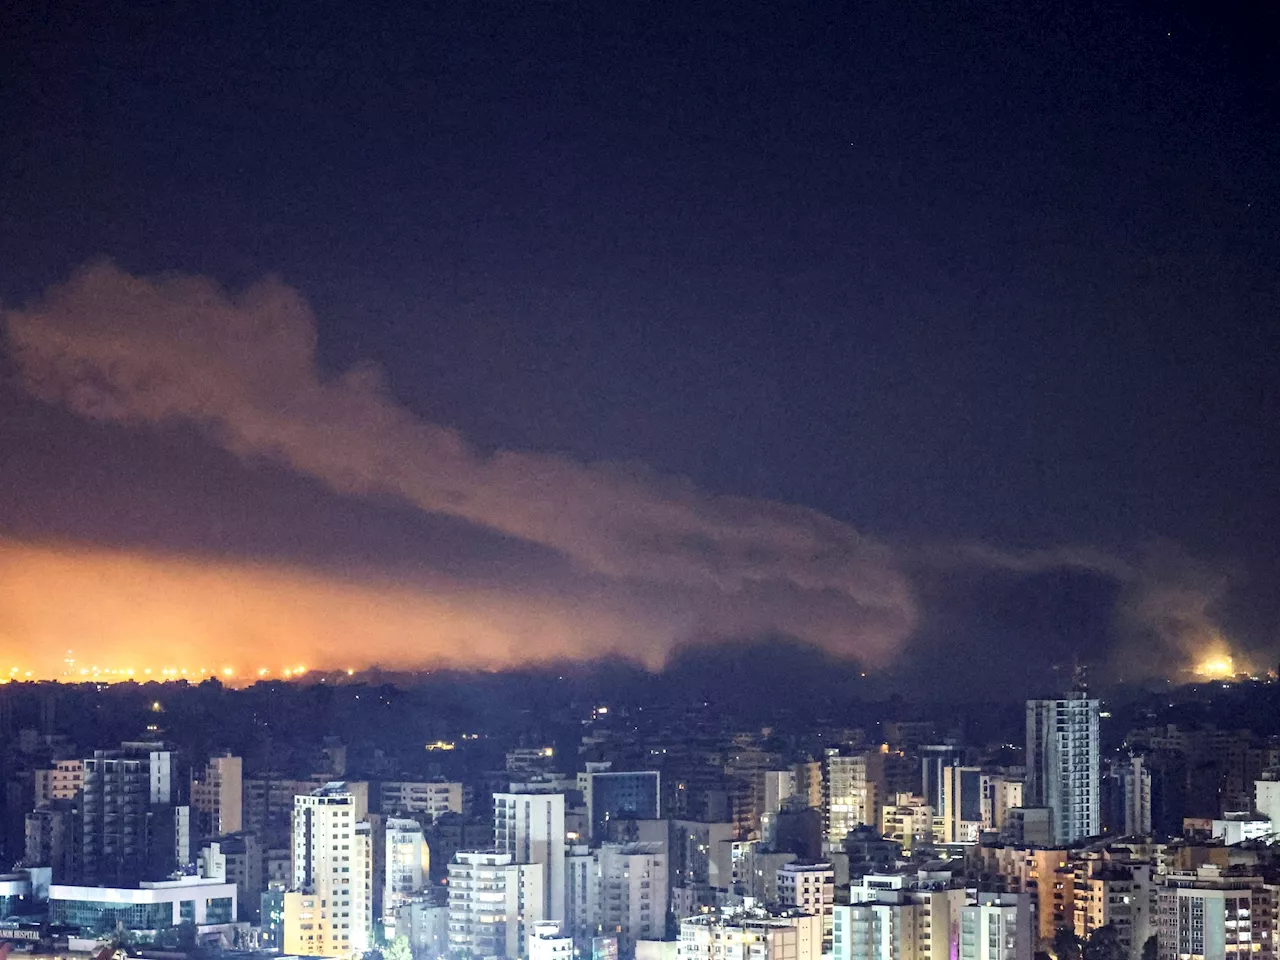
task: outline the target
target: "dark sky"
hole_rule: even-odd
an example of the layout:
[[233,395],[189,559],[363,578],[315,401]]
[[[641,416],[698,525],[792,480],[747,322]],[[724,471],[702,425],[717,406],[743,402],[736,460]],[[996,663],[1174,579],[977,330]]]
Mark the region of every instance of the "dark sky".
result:
[[[200,274],[236,290],[274,274],[314,308],[322,370],[376,363],[395,402],[428,422],[454,428],[479,451],[511,450],[641,464],[705,491],[811,507],[890,547],[919,604],[900,659],[945,686],[949,659],[1030,650],[1047,661],[1075,647],[1098,659],[1126,641],[1222,627],[1232,645],[1272,663],[1279,644],[1280,510],[1280,58],[1274,26],[1227,5],[866,2],[845,4],[592,3],[16,4],[0,30],[0,304],[20,307],[98,257],[131,275]],[[563,551],[507,526],[356,496],[313,469],[237,460],[182,423],[97,425],[39,403],[12,374],[1,394],[0,536],[225,558],[266,558],[334,571],[428,567],[471,582],[566,583]],[[937,559],[975,545],[1002,555],[993,563]],[[1065,549],[1090,550],[1111,561],[1062,561]]]

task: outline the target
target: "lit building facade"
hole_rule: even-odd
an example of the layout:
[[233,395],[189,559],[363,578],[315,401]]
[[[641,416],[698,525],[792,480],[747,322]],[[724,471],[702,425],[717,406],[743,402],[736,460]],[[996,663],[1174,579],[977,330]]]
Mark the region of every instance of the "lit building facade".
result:
[[1053,843],[1064,844],[1097,835],[1101,830],[1099,701],[1081,693],[1074,693],[1065,699],[1028,700],[1026,718],[1026,752],[1027,774],[1025,797],[1027,806],[1049,809]]
[[383,781],[380,787],[380,809],[383,815],[425,817],[433,820],[449,812],[461,814],[463,810],[463,784],[459,782],[411,781]]
[[681,921],[677,954],[679,960],[821,960],[821,919],[817,915],[796,911],[772,913],[761,910],[746,910],[728,914],[710,914],[693,917]]
[[831,863],[803,863],[791,862],[780,867],[777,872],[777,901],[784,906],[795,907],[822,917],[823,953],[829,952],[831,946],[835,895],[835,873]]
[[285,894],[283,936],[285,953],[307,956],[336,956],[362,952],[368,947],[370,930],[370,907],[367,894],[368,844],[359,837],[357,828],[367,813],[359,795],[348,790],[346,783],[334,782],[309,795],[296,797],[293,820],[292,865],[295,889]]
[[185,922],[193,924],[196,928],[229,925],[237,922],[237,893],[235,885],[199,877],[187,877],[180,880],[143,883],[136,887],[77,886],[51,885],[49,889],[49,921],[53,923],[77,927],[86,935],[107,933],[122,929],[145,938]]
[[429,855],[421,825],[415,820],[391,817],[384,822],[384,890],[382,896],[382,908],[384,919],[393,923],[401,905],[407,903],[423,890],[429,875]]
[[1277,889],[1255,876],[1229,874],[1207,865],[1192,874],[1166,874],[1157,893],[1158,913],[1158,947],[1161,960],[1209,960],[1241,960],[1248,957],[1274,957]]
[[982,814],[983,798],[981,770],[977,767],[955,766],[945,766],[940,771],[938,806],[935,810],[934,835],[935,842],[954,844],[970,844],[978,842],[982,828]]
[[52,768],[34,771],[34,805],[38,807],[56,800],[73,800],[77,798],[83,786],[84,772],[84,761],[80,759],[58,760]]
[[448,877],[449,949],[452,954],[467,953],[476,957],[504,957],[513,959],[527,954],[529,940],[535,924],[545,920],[544,872],[540,864],[517,864],[510,854],[490,851],[459,851],[449,866]]
[[879,792],[883,769],[883,755],[872,751],[843,755],[838,749],[828,748],[823,763],[823,804],[825,841],[830,844],[840,845],[851,830],[858,826],[869,825],[879,828]]
[[510,855],[514,863],[539,865],[543,872],[542,888],[546,896],[546,914],[532,919],[564,921],[566,839],[564,794],[536,794],[494,793],[494,849]]
[[619,956],[628,960],[634,956],[636,941],[662,939],[665,934],[668,899],[668,864],[665,845],[655,842],[622,844],[603,844],[596,854],[599,890],[596,900],[598,934],[616,939]]
[[1029,896],[1017,894],[998,894],[982,893],[977,896],[975,903],[965,905],[960,911],[959,960],[1028,960],[1032,955],[1033,944]]

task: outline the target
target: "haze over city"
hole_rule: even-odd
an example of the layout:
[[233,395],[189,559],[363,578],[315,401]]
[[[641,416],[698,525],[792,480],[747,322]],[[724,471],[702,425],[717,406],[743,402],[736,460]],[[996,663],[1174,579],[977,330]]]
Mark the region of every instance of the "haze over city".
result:
[[963,696],[980,677],[1030,691],[1083,659],[1099,683],[1266,671],[1279,659],[1274,448],[1277,154],[1262,46],[1243,21],[1136,7],[1070,16],[980,4],[960,18],[930,8],[872,3],[856,10],[630,11],[576,7],[541,16],[439,9],[401,11],[390,33],[350,9],[297,17],[245,8],[222,20],[192,12],[82,11],[13,23],[3,121],[20,135],[6,152],[0,256],[4,364],[0,521],[0,671],[23,677],[166,675],[282,676],[285,669],[480,667],[622,656],[657,670],[677,646],[779,637],[849,658],[894,689]]

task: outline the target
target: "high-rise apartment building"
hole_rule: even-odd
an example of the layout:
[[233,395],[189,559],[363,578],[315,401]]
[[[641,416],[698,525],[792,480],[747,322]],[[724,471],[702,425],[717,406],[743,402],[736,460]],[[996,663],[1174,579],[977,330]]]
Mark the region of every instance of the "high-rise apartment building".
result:
[[921,760],[921,793],[926,803],[936,811],[941,808],[942,773],[946,768],[964,765],[964,751],[960,746],[949,743],[922,745],[919,749]]
[[543,885],[544,872],[540,864],[516,864],[510,854],[490,851],[459,851],[449,866],[449,945],[451,953],[483,957],[517,958],[526,955],[535,924],[544,920],[545,889]]
[[728,890],[733,886],[732,848],[734,840],[734,826],[731,822],[716,823],[672,819],[666,820],[639,821],[636,840],[643,842],[655,841],[664,844],[668,857],[669,887],[682,892],[673,895],[673,906],[678,899],[696,906],[709,906],[715,904],[717,894]]
[[385,870],[384,875],[384,891],[382,897],[382,911],[384,918],[394,918],[401,907],[423,890],[429,875],[429,855],[421,825],[415,820],[393,817],[385,820],[384,845]]
[[182,796],[174,754],[160,743],[125,743],[120,750],[96,751],[93,757],[84,760],[81,805],[82,823],[80,861],[81,879],[88,885],[133,886],[144,880],[162,880],[191,861],[189,807],[178,802]]
[[540,865],[543,872],[543,888],[546,892],[546,914],[527,919],[564,921],[566,843],[564,794],[530,794],[494,793],[494,847],[498,852],[511,855],[514,863]]
[[960,911],[959,960],[1028,960],[1032,955],[1032,937],[1029,896],[1022,894],[1005,894],[979,893],[976,903],[964,905]]
[[945,888],[916,890],[904,888],[876,890],[872,899],[834,907],[833,958],[839,960],[954,960],[953,946],[958,942],[959,911],[966,902],[964,889]]
[[1161,960],[1180,960],[1187,957],[1221,960],[1241,960],[1248,957],[1272,957],[1276,948],[1275,914],[1277,894],[1262,878],[1205,865],[1194,874],[1167,874],[1158,890],[1158,949]]
[[897,794],[891,802],[882,807],[880,831],[884,837],[901,845],[903,854],[909,856],[919,846],[932,844],[934,839],[934,811],[921,797],[908,794]]
[[367,813],[359,794],[351,792],[343,782],[333,782],[308,795],[296,797],[293,820],[292,850],[294,889],[284,895],[284,952],[304,956],[333,956],[364,952],[369,942],[369,907],[366,891],[369,848],[356,829]]
[[897,886],[851,891],[852,904],[835,906],[832,960],[1030,960],[1032,943],[1031,909],[1028,896],[1019,894],[967,893],[963,888],[930,882],[905,882]]
[[1100,769],[1099,701],[1076,691],[1064,699],[1029,700],[1027,704],[1026,723],[1026,753],[1027,775],[1025,794],[1025,806],[1050,810],[1050,825],[1054,843],[1068,843],[1100,833]]
[[82,815],[77,801],[59,800],[48,802],[25,816],[25,845],[23,861],[26,866],[46,866],[52,868],[52,882],[63,884],[75,884],[80,878],[80,866]]
[[244,828],[242,811],[243,793],[242,761],[240,757],[224,755],[211,758],[202,773],[193,776],[191,783],[191,804],[197,835],[201,837],[215,837],[239,832]]
[[884,755],[877,751],[865,751],[847,755],[834,748],[828,748],[825,753],[823,767],[824,838],[828,844],[841,845],[847,834],[857,826],[868,825],[878,828],[881,786]]
[[833,910],[835,899],[835,873],[831,862],[805,863],[791,862],[780,867],[777,872],[777,897],[780,904],[797,908],[822,916],[823,953],[829,952],[832,940]]
[[1127,758],[1114,769],[1121,806],[1121,828],[1125,836],[1146,836],[1152,832],[1152,775],[1144,756],[1136,754]]
[[263,777],[244,778],[242,782],[243,797],[242,806],[243,829],[257,833],[265,849],[287,846],[292,832],[292,819],[296,798],[310,793],[324,784],[314,780],[299,780],[268,775]]
[[624,960],[634,957],[637,940],[663,939],[665,932],[668,897],[668,864],[665,845],[657,842],[638,843],[603,844],[597,853],[599,892],[597,899],[597,923],[600,934],[617,939],[618,956]]
[[1074,932],[1083,942],[1104,925],[1110,927],[1127,955],[1135,960],[1140,960],[1146,940],[1156,933],[1157,877],[1155,866],[1149,862],[1138,862],[1089,857],[1074,863],[1075,878],[1073,896]]
[[584,845],[576,845],[568,849],[566,857],[566,882],[565,919],[561,927],[562,933],[573,940],[580,955],[590,952],[592,939],[598,934],[599,891],[597,854]]
[[798,792],[798,787],[796,773],[794,769],[766,771],[763,776],[764,790],[764,801],[762,815],[774,814],[781,810],[784,802]]

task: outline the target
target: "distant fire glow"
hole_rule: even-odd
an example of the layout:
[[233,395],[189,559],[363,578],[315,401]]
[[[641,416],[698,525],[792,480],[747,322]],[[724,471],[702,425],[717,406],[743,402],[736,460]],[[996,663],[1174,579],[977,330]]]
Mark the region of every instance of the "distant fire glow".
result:
[[1203,660],[1196,666],[1195,671],[1197,675],[1209,679],[1219,679],[1228,678],[1235,675],[1234,659],[1228,655],[1216,655]]

